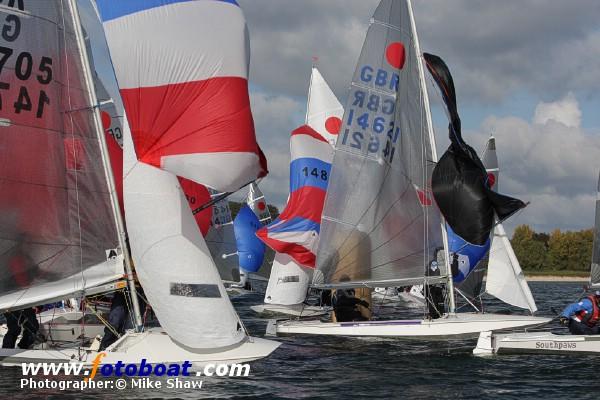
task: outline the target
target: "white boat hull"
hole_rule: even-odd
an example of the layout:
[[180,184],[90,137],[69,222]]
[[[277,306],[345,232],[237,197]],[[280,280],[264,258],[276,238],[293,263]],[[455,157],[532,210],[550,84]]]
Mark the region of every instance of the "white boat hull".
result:
[[600,354],[600,335],[559,335],[548,332],[518,333],[508,334],[492,334],[489,332],[483,332],[473,353],[481,356],[499,354]]
[[[249,362],[266,357],[274,351],[280,344],[279,342],[258,338],[249,337],[239,345],[230,348],[202,351],[184,348],[177,344],[160,328],[154,328],[142,333],[129,332],[105,350],[106,355],[101,360],[100,364],[113,364],[120,361],[126,364],[140,364],[143,358],[149,363],[182,363],[187,360],[193,364],[192,369],[201,368],[208,364],[228,364]],[[53,363],[72,362],[82,362],[86,368],[91,367],[99,352],[87,349],[73,348],[72,349],[52,350],[38,350],[0,349],[0,364],[7,366],[19,366],[25,362],[49,362]]]
[[338,336],[359,336],[394,337],[407,339],[440,340],[477,338],[481,332],[506,330],[538,326],[548,323],[551,319],[531,316],[483,314],[474,314],[460,313],[433,320],[391,320],[342,322],[338,323],[315,321],[283,321],[271,322],[267,333],[286,334],[329,335]]
[[[84,317],[84,313],[80,311],[58,309],[43,312],[37,316],[40,327],[38,333],[44,336],[47,342],[60,345],[69,342],[79,342],[82,340],[91,340],[98,336],[104,335],[104,325],[100,323],[88,323],[82,324],[81,321]],[[0,341],[2,340],[7,331],[6,323],[0,326]]]
[[327,314],[331,311],[332,308],[316,306],[309,306],[301,304],[289,305],[267,304],[261,304],[259,305],[251,306],[250,309],[259,314],[278,314],[295,316],[310,317],[319,316]]

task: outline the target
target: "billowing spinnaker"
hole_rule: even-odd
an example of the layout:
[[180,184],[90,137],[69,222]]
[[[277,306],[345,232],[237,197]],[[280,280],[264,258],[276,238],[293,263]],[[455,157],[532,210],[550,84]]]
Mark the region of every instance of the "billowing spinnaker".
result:
[[[284,253],[276,253],[274,258],[264,299],[265,303],[285,305],[291,305],[303,303],[313,274],[312,267],[301,266],[294,258]],[[306,122],[307,126],[319,134],[328,141],[331,146],[335,146],[341,125],[341,119],[343,115],[343,108],[333,92],[316,67],[312,67],[307,106]],[[323,205],[324,197],[319,196],[307,196],[296,206],[305,207],[312,207],[318,202]],[[302,168],[298,168],[298,163],[291,163],[290,168],[290,176],[300,174],[294,180],[298,181],[304,179],[309,181],[308,177],[303,174]],[[311,146],[307,146],[307,152],[303,155],[309,158],[314,158],[318,152],[311,152]],[[314,149],[326,149],[319,140]],[[298,142],[295,146],[304,147],[301,142],[312,143],[310,140]],[[292,153],[300,157],[299,151],[292,148]],[[328,164],[331,164],[331,155],[326,158]],[[291,146],[296,142],[292,135]]]
[[462,137],[460,119],[457,111],[456,96],[452,77],[448,68],[440,57],[424,53],[427,67],[439,87],[447,109],[450,121],[449,126],[449,137],[452,143],[435,166],[432,177],[432,190],[437,204],[448,224],[456,234],[469,243],[477,245],[484,245],[488,240],[494,224],[495,214],[502,221],[524,207],[524,203],[520,200],[494,192],[491,188],[486,170],[474,149],[464,142]]
[[206,187],[197,183],[184,178],[178,177],[181,188],[188,202],[188,204],[194,216],[195,221],[203,236],[205,238],[211,225],[212,215],[212,206],[200,211],[201,206],[211,201],[211,197],[210,193]]
[[595,215],[594,238],[592,254],[591,271],[590,281],[591,285],[595,288],[600,287],[600,175],[597,188],[597,193]]
[[259,270],[264,260],[265,244],[254,234],[261,226],[260,222],[258,218],[248,205],[244,204],[240,209],[234,221],[234,231],[236,239],[239,265],[244,271],[251,272],[255,272]]
[[312,71],[307,105],[306,124],[323,136],[332,146],[335,146],[336,141],[341,128],[343,113],[343,107],[325,80],[316,67],[312,67]]
[[247,74],[249,60],[247,31],[242,11],[234,1],[196,0],[126,1],[97,0],[110,52],[131,130],[124,134],[125,168],[124,195],[129,237],[138,276],[163,328],[175,341],[191,348],[211,349],[235,345],[244,340],[245,334],[237,315],[229,300],[209,251],[198,229],[176,176],[180,176],[222,191],[232,191],[266,173],[266,163],[256,142],[248,95]]
[[422,282],[426,266],[435,259],[437,251],[443,247],[439,212],[432,205],[429,183],[435,159],[431,128],[427,116],[429,111],[412,16],[406,1],[383,0],[375,11],[354,75],[335,152],[323,216],[317,262],[319,272],[325,283],[380,281]]
[[138,160],[221,191],[233,191],[266,173],[266,161],[256,142],[253,121],[250,107],[247,82],[249,58],[248,40],[244,15],[235,2],[212,0],[169,0],[159,1],[131,0],[127,1],[97,0],[117,78],[132,134]]
[[482,245],[475,245],[467,242],[459,236],[454,233],[450,226],[447,226],[448,241],[448,245],[450,256],[450,264],[452,267],[453,280],[456,284],[463,282],[478,265],[482,259],[486,256],[490,248],[490,238]]
[[123,265],[109,183],[103,160],[100,131],[97,127],[91,95],[92,89],[85,78],[82,50],[78,44],[72,10],[66,1],[5,1],[0,10],[0,18],[5,24],[0,40],[2,62],[0,85],[2,92],[0,135],[0,283],[0,309],[21,308],[64,296],[122,277]]
[[333,150],[330,144],[318,133],[308,126],[304,125],[292,132],[290,143],[291,156],[290,173],[290,196],[285,209],[275,221],[259,230],[257,234],[265,243],[278,253],[284,253],[290,256],[298,263],[305,266],[314,268],[320,228],[322,209],[329,180],[332,154]]
[[[211,256],[194,219],[191,210],[175,175],[138,161],[133,168],[129,169],[124,182],[124,197],[129,239],[137,275],[144,289],[145,293],[163,328],[177,342],[193,348],[208,349],[230,346],[240,342],[245,336],[236,313],[229,300]],[[124,133],[125,166],[134,154],[129,132]]]
[[[473,264],[471,260],[468,260],[470,273],[466,274],[466,278],[457,280],[456,277],[460,274],[456,274],[453,268],[453,275],[455,286],[461,293],[469,298],[473,299],[481,295],[483,291],[483,280],[487,270],[489,251],[485,254],[482,254],[481,258]],[[498,191],[498,182],[499,174],[498,161],[496,153],[494,137],[490,137],[487,143],[483,154],[482,161],[488,176],[488,184],[494,191]],[[471,252],[470,250],[482,247],[468,243],[464,248]],[[464,253],[462,258],[465,262],[461,265],[460,255],[459,254],[458,267],[467,270],[465,267],[466,262]],[[483,245],[489,250],[490,241]],[[453,253],[452,245],[449,243],[449,251]],[[459,236],[454,234],[454,237],[464,241]],[[449,232],[449,242],[453,241]],[[453,258],[451,255],[450,259],[452,266]],[[451,229],[448,225],[446,230],[451,231]]]

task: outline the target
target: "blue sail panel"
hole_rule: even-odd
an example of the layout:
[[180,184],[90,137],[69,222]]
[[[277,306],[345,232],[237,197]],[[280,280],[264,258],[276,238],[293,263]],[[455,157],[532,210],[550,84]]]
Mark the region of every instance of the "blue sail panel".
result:
[[450,257],[450,262],[452,269],[454,283],[458,284],[464,281],[477,265],[486,255],[490,248],[490,241],[489,237],[483,245],[478,245],[467,242],[461,237],[455,233],[449,225],[447,225],[448,242]]
[[239,264],[240,268],[248,272],[255,272],[259,270],[263,262],[265,250],[265,245],[256,235],[256,231],[262,226],[258,218],[248,205],[244,204],[240,209],[233,223],[238,252]]

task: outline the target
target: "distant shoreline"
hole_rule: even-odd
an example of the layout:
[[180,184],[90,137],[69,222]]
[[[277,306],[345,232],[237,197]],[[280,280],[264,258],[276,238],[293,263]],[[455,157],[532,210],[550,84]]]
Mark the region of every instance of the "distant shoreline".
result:
[[544,275],[531,275],[527,274],[526,277],[526,281],[543,282],[588,282],[590,277],[582,276],[566,276]]

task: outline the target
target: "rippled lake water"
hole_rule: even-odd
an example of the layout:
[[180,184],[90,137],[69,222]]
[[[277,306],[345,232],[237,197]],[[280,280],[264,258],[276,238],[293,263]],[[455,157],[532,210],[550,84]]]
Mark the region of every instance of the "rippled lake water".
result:
[[[244,378],[204,378],[201,390],[177,390],[171,389],[153,390],[131,389],[120,391],[73,392],[47,391],[32,392],[19,389],[19,380],[22,376],[19,368],[0,368],[0,393],[3,399],[50,398],[100,398],[111,399],[164,398],[283,399],[380,398],[451,399],[455,398],[558,399],[598,399],[600,395],[600,356],[560,356],[538,355],[500,356],[481,358],[471,355],[475,341],[453,342],[414,342],[391,339],[371,339],[305,336],[277,338],[283,344],[269,358],[252,363],[251,376]],[[531,287],[539,308],[539,315],[552,316],[551,307],[559,309],[578,298],[582,291],[582,283],[532,282]],[[256,317],[247,307],[263,300],[259,294],[253,294],[233,300],[252,335],[263,337],[267,321]],[[493,302],[489,308],[498,310],[505,307]],[[551,325],[552,329],[561,330],[557,325]]]

